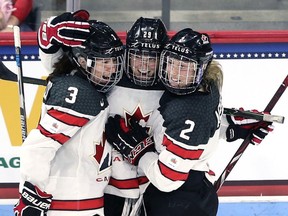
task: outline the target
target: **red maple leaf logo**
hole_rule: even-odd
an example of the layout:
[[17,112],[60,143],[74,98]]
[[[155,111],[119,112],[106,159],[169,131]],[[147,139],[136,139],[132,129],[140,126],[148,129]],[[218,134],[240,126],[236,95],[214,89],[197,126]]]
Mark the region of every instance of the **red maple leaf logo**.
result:
[[112,162],[111,161],[109,158],[111,157],[110,153],[104,152],[106,139],[105,135],[103,132],[102,139],[100,142],[101,143],[95,143],[95,149],[96,153],[93,156],[96,161],[99,165],[99,169],[98,171],[100,174],[100,172],[105,170],[109,167],[110,167]]
[[126,111],[124,111],[125,124],[128,125],[127,123],[129,122],[131,118],[133,118],[137,120],[141,126],[145,127],[147,128],[147,132],[149,132],[151,127],[149,126],[147,126],[147,122],[151,115],[151,112],[146,114],[144,114],[140,106],[138,105],[132,113],[130,113]]
[[102,139],[99,144],[98,142],[96,145],[96,153],[93,157],[95,158],[99,165],[101,161],[101,159],[103,156],[105,142],[106,138],[104,133],[103,132]]

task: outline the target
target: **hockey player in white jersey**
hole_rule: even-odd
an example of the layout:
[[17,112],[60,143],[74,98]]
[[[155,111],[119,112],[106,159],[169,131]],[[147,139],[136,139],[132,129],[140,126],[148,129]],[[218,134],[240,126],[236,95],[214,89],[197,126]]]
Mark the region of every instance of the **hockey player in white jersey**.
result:
[[131,119],[129,125],[123,124],[124,120],[121,116],[109,117],[105,132],[108,140],[123,156],[129,162],[134,165],[138,165],[139,173],[143,171],[151,183],[147,188],[143,196],[147,216],[157,216],[162,215],[169,216],[180,215],[215,216],[218,208],[218,200],[216,192],[211,182],[208,160],[216,149],[219,137],[222,112],[221,97],[221,90],[223,78],[221,67],[218,63],[212,60],[213,52],[208,35],[196,32],[191,29],[184,29],[175,34],[162,51],[159,72],[159,77],[167,89],[160,99],[160,107],[155,110],[146,124],[152,126],[152,134],[139,124],[137,119]]
[[[78,11],[74,13],[65,13],[57,17],[53,17],[42,23],[39,32],[40,36],[39,43],[40,48],[46,51],[54,52],[64,48],[67,52],[63,52],[55,65],[53,71],[48,77],[48,81],[42,107],[41,116],[38,126],[29,133],[21,148],[21,165],[20,198],[14,209],[15,216],[100,216],[104,216],[104,189],[108,183],[111,172],[111,146],[105,143],[104,128],[109,112],[109,106],[105,95],[120,79],[123,72],[124,48],[120,39],[112,29],[103,22],[93,21],[88,21],[89,14],[85,11]],[[72,28],[82,26],[78,32],[80,40],[74,41],[65,38],[66,45],[55,39],[51,31],[63,34],[78,31]],[[59,26],[62,30],[56,31]]]
[[[164,91],[164,87],[158,78],[157,74],[160,58],[160,54],[164,46],[168,39],[166,28],[162,21],[158,19],[147,18],[139,17],[132,26],[127,33],[126,44],[126,55],[125,72],[120,82],[108,94],[108,99],[110,106],[110,115],[121,115],[125,120],[126,125],[132,117],[138,120],[141,125],[149,130],[150,126],[147,123],[153,111],[159,107],[159,100]],[[118,151],[113,150],[112,163],[112,175],[109,184],[105,190],[105,215],[110,216],[122,216],[122,210],[124,215],[128,215],[134,205],[141,204],[136,202],[142,193],[140,189],[148,183],[148,179],[143,175],[138,176],[137,168],[126,161]],[[125,203],[123,198],[126,198]]]

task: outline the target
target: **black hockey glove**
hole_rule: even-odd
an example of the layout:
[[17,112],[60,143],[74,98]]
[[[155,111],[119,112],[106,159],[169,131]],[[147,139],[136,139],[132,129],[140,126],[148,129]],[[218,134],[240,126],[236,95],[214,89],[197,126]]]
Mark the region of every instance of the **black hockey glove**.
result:
[[20,198],[18,202],[14,207],[14,212],[15,216],[46,216],[51,204],[52,199],[52,195],[41,191],[38,187],[33,185],[29,182],[26,181],[24,184],[23,190]]
[[125,121],[121,116],[115,114],[115,117],[109,117],[107,123],[105,127],[106,138],[110,144],[122,154],[124,158],[128,160],[128,162],[134,165],[138,165],[140,158],[147,152],[155,150],[153,138],[147,134],[146,129],[138,124],[134,119],[131,119],[128,126],[126,126]]
[[40,28],[39,28],[37,37],[39,46],[44,53],[52,54],[58,51],[60,47],[77,47],[82,45],[82,44],[87,38],[90,34],[90,26],[88,22],[89,16],[88,11],[84,10],[79,10],[73,13],[66,12],[58,16],[48,18],[46,21],[42,22]]
[[[268,135],[268,133],[273,131],[274,127],[270,122],[259,121],[254,119],[249,119],[241,117],[235,116],[226,115],[227,120],[229,124],[229,125],[226,131],[226,137],[228,142],[231,142],[236,140],[240,138],[245,139],[251,131],[250,142],[252,144],[257,145],[261,143],[264,138]],[[259,111],[255,110],[251,110],[251,111],[256,113],[260,113]],[[240,108],[241,111],[244,108]]]

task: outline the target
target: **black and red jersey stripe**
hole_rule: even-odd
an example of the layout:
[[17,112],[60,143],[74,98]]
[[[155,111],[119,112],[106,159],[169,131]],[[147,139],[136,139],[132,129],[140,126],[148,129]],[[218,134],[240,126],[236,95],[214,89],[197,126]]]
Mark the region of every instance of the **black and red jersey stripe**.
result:
[[76,126],[81,127],[87,123],[90,119],[73,115],[69,113],[68,113],[53,109],[50,109],[47,113],[51,116],[57,120],[62,122],[70,126]]
[[200,149],[194,150],[188,149],[181,147],[180,146],[175,144],[170,140],[169,140],[167,136],[165,135],[163,139],[163,145],[166,146],[166,150],[174,154],[183,159],[195,160],[199,159],[202,154],[204,150],[205,149]]
[[70,139],[72,137],[63,134],[61,133],[52,133],[47,130],[44,128],[39,124],[37,127],[38,131],[39,130],[41,134],[54,140],[55,141],[56,141],[62,145]]
[[179,172],[181,171],[174,170],[165,165],[166,164],[160,163],[162,162],[158,160],[158,164],[161,174],[172,181],[184,181],[188,178],[188,174],[190,173]]

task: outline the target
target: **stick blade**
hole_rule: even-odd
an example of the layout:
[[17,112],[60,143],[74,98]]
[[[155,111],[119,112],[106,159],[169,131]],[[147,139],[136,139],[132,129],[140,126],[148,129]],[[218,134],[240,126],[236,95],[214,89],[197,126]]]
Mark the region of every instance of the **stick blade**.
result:
[[11,71],[6,67],[2,61],[0,61],[0,79],[11,81],[17,81],[17,75]]

